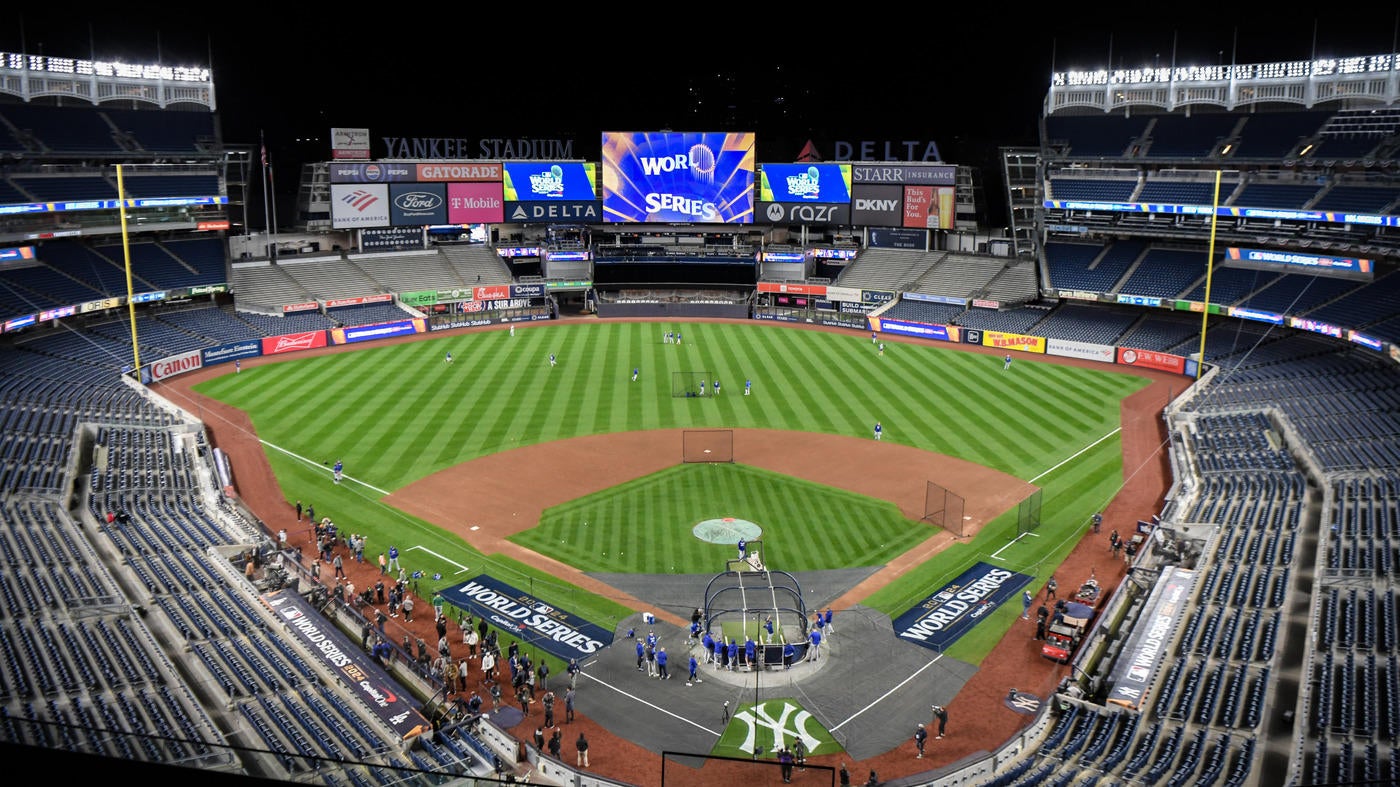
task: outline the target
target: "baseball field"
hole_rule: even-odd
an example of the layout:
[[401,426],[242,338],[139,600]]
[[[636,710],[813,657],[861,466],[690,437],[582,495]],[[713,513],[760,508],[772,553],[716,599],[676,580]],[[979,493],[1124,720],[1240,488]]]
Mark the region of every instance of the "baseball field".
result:
[[[1024,354],[1007,370],[998,357],[926,343],[888,343],[882,356],[867,336],[755,323],[580,323],[465,333],[255,366],[204,381],[195,390],[248,413],[287,501],[301,500],[344,531],[367,535],[366,561],[396,544],[422,595],[485,572],[608,628],[636,610],[633,600],[602,587],[572,583],[564,566],[581,573],[702,574],[718,572],[734,548],[697,540],[691,528],[703,519],[734,516],[762,523],[767,564],[790,571],[884,565],[904,555],[909,568],[863,602],[896,617],[942,582],[982,559],[1043,579],[1074,545],[1090,515],[1110,501],[1123,482],[1119,401],[1145,385],[1143,378],[1102,369],[1035,362]],[[875,422],[884,426],[880,450],[933,452],[996,471],[989,482],[950,490],[968,500],[969,511],[1007,475],[1042,493],[1041,523],[1032,536],[1018,539],[1016,506],[994,512],[932,559],[908,561],[907,555],[936,530],[913,503],[904,505],[748,465],[741,449],[732,464],[684,464],[676,429],[770,430],[767,448],[797,455],[832,449],[817,437],[840,436],[872,443]],[[502,452],[584,437],[625,433],[675,444],[671,465],[549,506],[506,531],[505,541],[472,539],[474,506],[486,519],[505,497],[527,503],[557,487],[588,486],[625,456],[588,453],[570,467],[514,468],[511,487],[473,485],[473,466]],[[1019,614],[1019,605],[1009,605],[961,640],[949,654],[977,664]],[[723,390],[702,398],[674,396],[673,372],[701,372]],[[400,506],[407,490],[444,473],[468,480],[434,488],[439,500]],[[330,467],[343,461],[346,479],[334,484]],[[666,343],[665,332],[680,329],[684,344]]]

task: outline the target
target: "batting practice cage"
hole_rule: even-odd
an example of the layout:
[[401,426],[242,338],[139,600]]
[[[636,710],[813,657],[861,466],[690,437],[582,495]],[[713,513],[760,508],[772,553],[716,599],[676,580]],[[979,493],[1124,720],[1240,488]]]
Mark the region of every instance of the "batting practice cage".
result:
[[675,371],[673,377],[672,396],[678,398],[703,397],[711,395],[709,386],[713,379],[712,375],[705,371]]
[[933,481],[927,481],[926,488],[925,514],[923,519],[960,537],[968,535],[964,530],[964,513],[965,499]]
[[734,463],[734,431],[729,429],[713,429],[709,430],[683,430],[683,463]]
[[[726,562],[726,571],[713,577],[706,587],[702,612],[707,630],[717,642],[736,642],[740,644],[738,668],[747,671],[769,668],[780,669],[784,667],[783,656],[784,645],[791,641],[795,650],[794,662],[805,658],[808,646],[808,619],[812,611],[807,609],[801,586],[796,577],[787,572],[770,569],[758,560],[762,553],[755,548],[762,542],[749,542],[754,561],[733,559]],[[749,664],[743,645],[751,637],[757,645],[754,664]],[[771,621],[772,633],[767,630]]]
[[1017,536],[1037,530],[1041,523],[1043,490],[1037,489],[1034,493],[1019,504],[1018,511],[1018,527]]

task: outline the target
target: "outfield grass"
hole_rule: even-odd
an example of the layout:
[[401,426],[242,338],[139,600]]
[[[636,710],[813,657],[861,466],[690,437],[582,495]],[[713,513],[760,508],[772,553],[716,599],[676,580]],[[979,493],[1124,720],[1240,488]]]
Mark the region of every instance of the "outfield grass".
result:
[[[368,535],[367,558],[393,543],[422,547],[406,554],[405,565],[424,570],[435,588],[485,571],[605,625],[630,612],[613,601],[583,593],[534,568],[479,554],[456,537],[377,502],[377,498],[431,473],[495,451],[583,435],[660,428],[760,428],[822,432],[868,438],[875,420],[884,423],[884,440],[963,458],[1033,482],[1045,490],[1040,534],[1005,551],[999,564],[1044,578],[1073,545],[1090,514],[1106,505],[1122,484],[1118,401],[1147,384],[1135,375],[1034,362],[1021,355],[1008,371],[997,357],[957,351],[952,345],[889,342],[880,357],[865,333],[807,331],[766,323],[601,323],[535,325],[515,331],[462,332],[422,341],[253,367],[203,382],[197,390],[249,412],[287,498],[313,504],[343,529]],[[829,566],[838,556],[846,566],[877,565],[916,540],[920,526],[901,519],[895,507],[738,466],[707,476],[680,468],[547,511],[541,528],[517,536],[586,570],[629,571],[714,570],[710,553],[680,523],[733,514],[775,529],[764,545],[787,571]],[[1006,545],[1015,534],[1015,511],[870,597],[870,605],[896,616],[940,583]],[[704,370],[723,382],[723,395],[699,400],[671,397],[671,372]],[[955,646],[954,656],[978,662],[1019,612],[998,625],[979,625]],[[688,514],[657,496],[669,485],[701,506]],[[626,561],[602,563],[603,554],[654,539],[676,551],[641,545]],[[871,520],[825,516],[815,500],[838,504]],[[339,458],[357,483],[331,484],[329,465]],[[756,508],[712,514],[727,494]],[[819,554],[831,538],[851,543],[851,552]],[[680,328],[684,345],[663,344],[662,334]],[[568,527],[586,516],[591,530],[584,536]],[[792,511],[802,515],[804,529],[796,539]],[[742,396],[745,378],[753,381],[753,396]]]

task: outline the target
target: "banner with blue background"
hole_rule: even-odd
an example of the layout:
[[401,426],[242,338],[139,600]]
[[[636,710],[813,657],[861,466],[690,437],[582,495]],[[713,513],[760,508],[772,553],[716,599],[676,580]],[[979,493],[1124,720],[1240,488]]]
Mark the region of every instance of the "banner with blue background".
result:
[[564,660],[577,658],[582,662],[612,643],[613,632],[545,603],[531,595],[483,574],[465,583],[442,591],[445,600],[454,606],[469,611],[505,632],[514,632],[524,644],[536,646]]
[[944,650],[1004,602],[1015,597],[1021,589],[1030,583],[1033,577],[979,561],[958,577],[903,614],[892,623],[898,637],[938,651]]

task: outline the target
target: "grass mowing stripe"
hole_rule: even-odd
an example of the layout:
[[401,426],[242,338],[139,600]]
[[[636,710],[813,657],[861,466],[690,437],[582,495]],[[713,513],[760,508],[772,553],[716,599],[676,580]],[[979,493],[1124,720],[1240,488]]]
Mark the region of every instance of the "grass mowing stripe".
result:
[[[432,373],[446,370],[437,340],[262,366],[202,383],[200,390],[249,409],[261,436],[305,455],[342,454],[352,472],[407,481],[472,457],[518,445],[591,432],[679,426],[748,426],[848,434],[868,439],[870,425],[885,413],[891,439],[1032,477],[1102,437],[1118,419],[1118,397],[1145,384],[1134,376],[1036,363],[1014,366],[1006,381],[996,360],[941,345],[892,344],[882,359],[853,334],[795,330],[781,325],[716,323],[681,327],[698,347],[664,345],[659,324],[597,324],[532,327],[512,339],[498,330],[449,337],[457,360],[456,378],[434,385]],[[929,533],[927,524],[910,524],[889,506],[895,525],[869,506],[801,489],[747,502],[774,524],[773,547],[799,564],[840,556],[840,566],[879,562],[897,534],[913,545]],[[592,537],[645,563],[666,559],[723,560],[732,547],[695,543],[687,530],[696,513],[684,499],[612,504],[602,519],[564,533],[554,550]],[[1076,530],[1122,485],[1121,448],[1116,437],[1090,449],[1044,479],[1045,496],[1057,507],[1042,522],[1042,537]],[[331,486],[328,472],[280,457],[273,466],[284,488],[336,515],[337,523],[371,536],[371,547],[402,531],[345,488]],[[910,597],[924,593],[939,569],[1001,547],[1015,530],[1014,514],[994,519],[972,543],[961,543],[897,581]],[[671,398],[669,373],[647,374],[652,367],[688,371],[709,367],[728,388],[719,402]],[[570,378],[590,384],[562,405],[546,359],[551,345],[559,349],[561,365],[578,362]],[[347,434],[342,423],[324,431],[307,428],[307,414],[356,416],[367,434]],[[455,450],[423,450],[415,441],[422,420],[436,420],[433,441],[457,436]],[[340,391],[351,378],[386,397],[378,403]],[[654,385],[649,393],[629,381],[633,357],[649,357],[641,377]],[[656,522],[636,525],[637,518],[682,522],[669,533],[650,533]],[[748,496],[750,483],[736,475],[723,495]],[[755,379],[755,397],[739,403],[743,376]],[[397,435],[378,456],[363,456],[387,434]],[[1029,444],[1040,453],[1032,461],[1016,452]],[[518,442],[506,442],[511,425],[519,425]],[[418,414],[411,424],[399,424],[401,413]],[[1071,408],[1059,403],[1075,396],[1083,400]],[[586,605],[594,596],[571,590]],[[605,549],[585,553],[595,561]],[[1084,429],[1102,420],[1108,427]],[[493,565],[511,563],[496,555]]]

